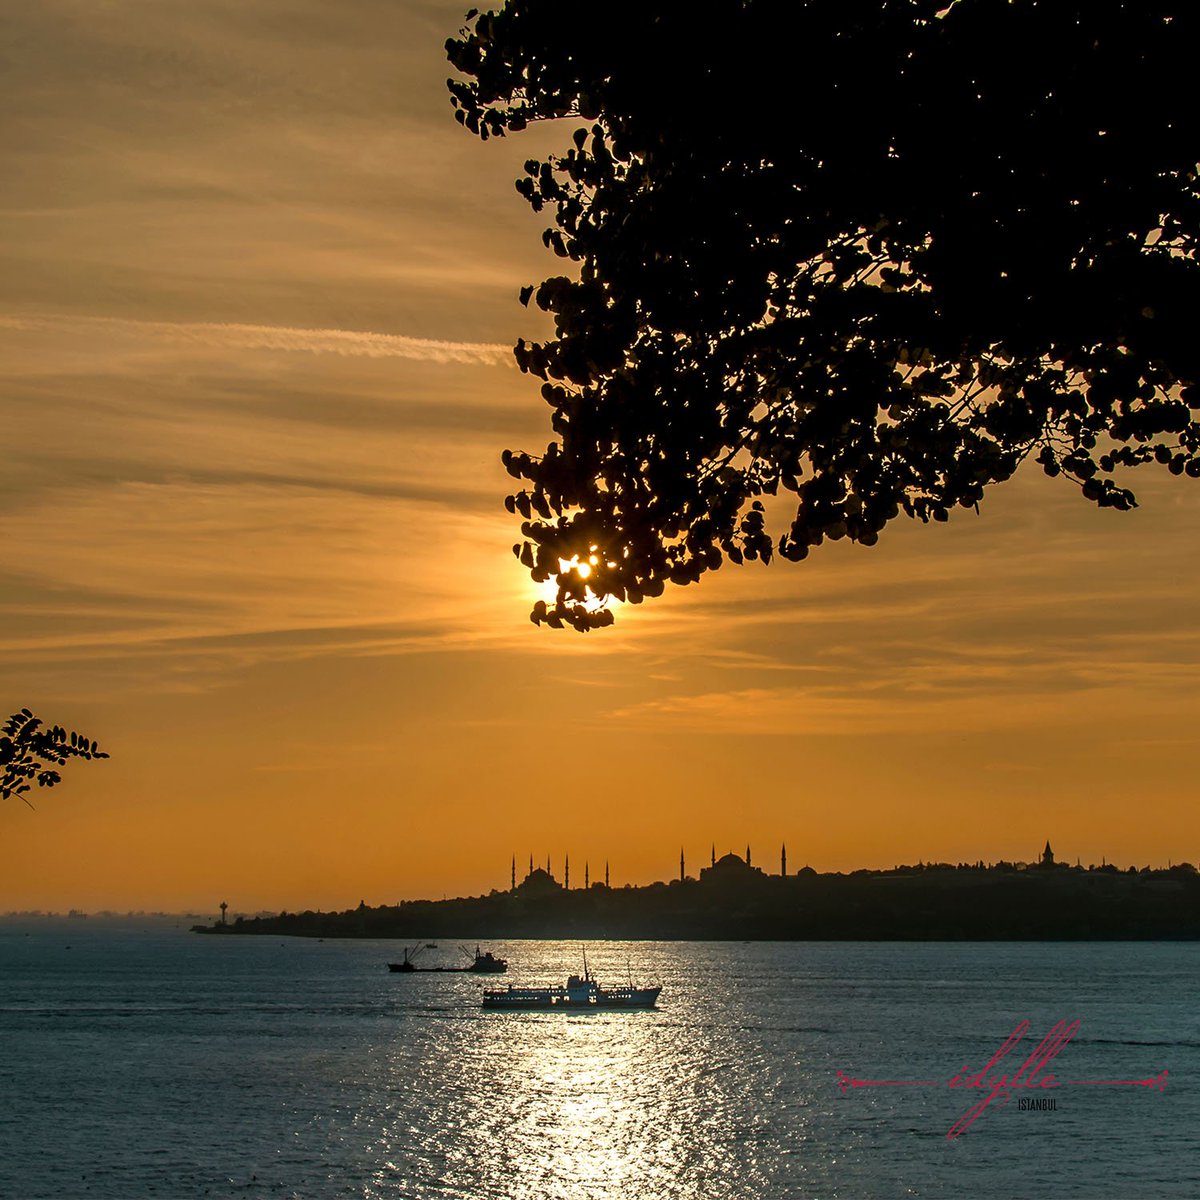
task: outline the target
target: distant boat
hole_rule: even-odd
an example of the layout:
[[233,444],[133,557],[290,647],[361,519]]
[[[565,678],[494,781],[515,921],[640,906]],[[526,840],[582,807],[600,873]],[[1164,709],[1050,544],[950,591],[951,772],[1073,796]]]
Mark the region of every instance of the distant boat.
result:
[[481,954],[477,946],[474,958],[469,966],[463,969],[470,972],[479,973],[503,973],[507,971],[508,965],[507,960],[497,958],[489,951]]
[[419,966],[415,961],[424,947],[418,946],[411,948],[406,948],[402,962],[391,962],[387,963],[389,971],[400,973],[418,972],[433,973],[474,973],[493,974],[506,972],[508,968],[508,961],[495,956],[491,951],[483,952],[477,947],[473,956],[464,948],[463,952],[472,960],[466,966]]
[[483,1008],[511,1010],[566,1010],[579,1011],[649,1009],[654,1008],[662,989],[661,985],[638,987],[631,984],[602,989],[585,967],[584,975],[571,975],[564,986],[536,987],[518,987],[510,984],[506,989],[484,989],[482,1002]]

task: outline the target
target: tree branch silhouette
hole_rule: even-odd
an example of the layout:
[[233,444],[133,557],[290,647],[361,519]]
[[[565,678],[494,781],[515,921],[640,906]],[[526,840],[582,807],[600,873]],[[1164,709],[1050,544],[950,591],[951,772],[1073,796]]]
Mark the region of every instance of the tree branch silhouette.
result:
[[8,718],[0,730],[0,800],[17,796],[33,808],[26,795],[35,784],[39,787],[53,787],[61,782],[61,775],[57,768],[65,765],[69,759],[76,758],[87,760],[109,758],[108,754],[98,749],[97,743],[75,731],[69,731],[58,725],[48,727],[26,707]]
[[[613,622],[611,600],[637,603],[733,561],[804,558],[827,538],[871,544],[897,515],[943,522],[957,506],[973,508],[1028,457],[1103,508],[1132,509],[1129,469],[1156,462],[1175,475],[1200,476],[1198,285],[1200,110],[1190,95],[1200,10],[1165,0],[1059,0],[1044,4],[973,0],[808,0],[719,0],[699,14],[693,6],[614,0],[582,10],[558,0],[511,0],[496,12],[474,13],[446,51],[460,78],[448,81],[456,118],[481,139],[521,131],[530,121],[566,118],[576,124],[564,152],[527,163],[516,190],[553,220],[542,241],[574,269],[520,292],[554,318],[554,338],[515,347],[520,370],[541,380],[554,437],[543,454],[505,451],[503,465],[526,486],[505,501],[523,520],[515,553],[536,581],[557,580],[557,600],[536,605],[532,620],[584,630]],[[782,522],[767,497],[793,494]]]

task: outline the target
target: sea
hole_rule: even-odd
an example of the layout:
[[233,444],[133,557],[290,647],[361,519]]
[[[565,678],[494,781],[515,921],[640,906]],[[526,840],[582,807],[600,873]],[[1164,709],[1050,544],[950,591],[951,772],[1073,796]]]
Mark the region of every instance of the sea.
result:
[[[967,1197],[1200,1197],[1200,945],[1191,943],[807,943],[498,941],[484,945],[511,962],[508,976],[389,973],[397,942],[196,936],[184,922],[86,919],[0,921],[0,1196],[7,1200],[139,1200],[144,1197],[574,1200]],[[481,1009],[483,986],[559,983],[584,965],[604,984],[662,982],[658,1009],[642,1012],[500,1012]],[[465,962],[458,944],[442,942],[421,952],[429,964]],[[1023,1066],[1035,1086],[1001,1090],[963,1127],[966,1115]]]

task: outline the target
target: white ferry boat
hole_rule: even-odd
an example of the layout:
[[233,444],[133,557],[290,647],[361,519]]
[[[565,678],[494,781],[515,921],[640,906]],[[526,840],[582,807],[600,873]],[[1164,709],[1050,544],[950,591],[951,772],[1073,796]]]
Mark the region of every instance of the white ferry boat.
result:
[[655,1007],[662,988],[658,986],[636,987],[631,984],[603,989],[585,969],[584,975],[571,975],[564,986],[522,987],[511,984],[502,989],[484,989],[482,1003],[484,1008],[514,1010],[576,1010],[649,1009]]

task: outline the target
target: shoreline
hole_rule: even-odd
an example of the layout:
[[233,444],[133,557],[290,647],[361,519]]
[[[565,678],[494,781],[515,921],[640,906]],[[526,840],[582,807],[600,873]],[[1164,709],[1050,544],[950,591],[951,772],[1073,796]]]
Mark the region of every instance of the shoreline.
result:
[[221,936],[279,935],[324,938],[406,938],[715,941],[1090,941],[1200,940],[1200,875],[1190,866],[1135,873],[1056,866],[1030,869],[928,867],[832,876],[805,870],[794,876],[766,875],[756,869],[639,887],[566,889],[540,870],[516,888],[483,896],[436,901],[420,900],[330,913],[311,911],[193,925],[192,932]]

